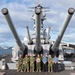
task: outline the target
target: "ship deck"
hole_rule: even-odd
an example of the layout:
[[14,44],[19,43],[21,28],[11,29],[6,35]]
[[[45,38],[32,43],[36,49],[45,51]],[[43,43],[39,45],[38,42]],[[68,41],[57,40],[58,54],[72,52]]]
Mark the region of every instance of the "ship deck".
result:
[[59,72],[50,72],[52,73],[48,72],[18,72],[18,74],[16,70],[6,70],[4,71],[0,70],[0,75],[75,75],[75,70],[66,70]]
[[[58,72],[51,72],[53,73],[47,72],[17,72],[17,70],[8,70],[10,69],[6,70],[2,71],[4,70],[0,70],[0,75],[75,75],[75,70],[66,70]],[[6,62],[10,62],[11,56],[11,54],[8,54],[10,55],[0,57],[0,59],[5,58],[6,60]],[[75,62],[74,63],[75,65]]]

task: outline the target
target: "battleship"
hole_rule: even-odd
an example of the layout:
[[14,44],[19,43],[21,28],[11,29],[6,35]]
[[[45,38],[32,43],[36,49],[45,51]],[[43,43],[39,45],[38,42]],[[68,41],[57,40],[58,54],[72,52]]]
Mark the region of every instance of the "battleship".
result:
[[[7,72],[7,75],[11,75],[8,73],[12,72],[13,74],[14,75],[17,75],[15,71],[14,72],[14,74],[13,72],[12,70],[15,70],[17,69],[16,65],[18,60],[19,54],[22,54],[23,59],[25,55],[29,53],[37,55],[38,54],[49,54],[53,56],[55,53],[58,57],[61,64],[62,62],[65,66],[65,70],[72,70],[70,69],[74,70],[75,68],[75,61],[73,62],[72,60],[68,61],[65,61],[65,57],[68,58],[66,57],[70,55],[68,54],[72,54],[75,58],[74,54],[75,56],[75,45],[61,42],[64,34],[69,23],[75,11],[75,9],[71,7],[71,8],[68,9],[68,12],[66,17],[63,23],[59,33],[55,41],[50,40],[51,37],[50,34],[51,27],[49,26],[48,28],[44,29],[44,26],[43,21],[46,20],[46,14],[43,14],[43,8],[45,11],[46,7],[42,7],[41,4],[38,4],[38,5],[34,7],[31,7],[29,8],[34,10],[32,17],[32,18],[34,22],[33,29],[34,27],[34,32],[31,36],[29,29],[29,28],[30,27],[26,26],[28,36],[27,34],[27,37],[24,38],[24,42],[22,43],[17,33],[16,28],[15,28],[10,16],[9,12],[7,8],[3,8],[2,10],[2,14],[4,15],[7,22],[11,30],[17,44],[17,45],[12,48],[12,54],[7,55],[9,56],[5,56],[5,58],[2,58],[1,62],[0,60],[0,69],[5,70],[1,72],[5,72],[5,75],[6,75]],[[7,69],[9,70],[5,71],[6,67]],[[65,50],[66,48],[67,50]],[[68,52],[66,51],[68,50]],[[7,64],[7,67],[6,66]]]

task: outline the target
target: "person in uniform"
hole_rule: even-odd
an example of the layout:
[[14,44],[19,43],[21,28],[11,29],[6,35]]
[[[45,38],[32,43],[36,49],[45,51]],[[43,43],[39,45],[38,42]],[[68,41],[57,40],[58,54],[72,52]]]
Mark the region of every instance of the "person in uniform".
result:
[[19,71],[23,72],[23,60],[22,55],[19,55],[18,63],[17,68],[18,66],[17,72],[21,72]]
[[27,54],[23,60],[24,70],[25,73],[26,71],[26,69],[28,73],[29,71],[29,58]]
[[50,72],[51,71],[52,73],[52,59],[51,55],[49,55],[48,60],[48,72]]
[[43,61],[42,63],[43,54],[41,54],[40,57],[41,63],[40,61],[41,67],[41,73],[43,69]]
[[41,66],[40,65],[41,59],[39,55],[39,53],[36,58],[36,72],[41,72]]
[[46,72],[47,70],[47,65],[48,59],[47,55],[44,55],[42,59],[43,65],[43,71]]
[[58,71],[58,58],[55,56],[57,55],[55,55],[52,61],[53,61],[53,71],[56,72]]
[[34,65],[35,59],[33,54],[31,55],[30,56],[30,72],[34,72]]

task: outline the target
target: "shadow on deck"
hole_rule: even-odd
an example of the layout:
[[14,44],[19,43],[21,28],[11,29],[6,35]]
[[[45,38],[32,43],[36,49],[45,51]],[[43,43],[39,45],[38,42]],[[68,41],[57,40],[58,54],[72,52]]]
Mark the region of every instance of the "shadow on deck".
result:
[[[59,72],[51,72],[53,73],[47,72],[18,72],[18,74],[16,70],[6,70],[4,71],[0,71],[1,74],[0,75],[71,75],[75,75],[75,70],[66,70]],[[2,74],[2,73],[3,73],[4,74]]]

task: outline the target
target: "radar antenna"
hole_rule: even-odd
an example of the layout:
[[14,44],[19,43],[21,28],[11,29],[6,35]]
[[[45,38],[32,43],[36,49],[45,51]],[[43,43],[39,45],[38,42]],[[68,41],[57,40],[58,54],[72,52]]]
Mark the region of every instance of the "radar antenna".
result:
[[38,4],[37,2],[38,6],[40,4],[40,0],[38,0]]

